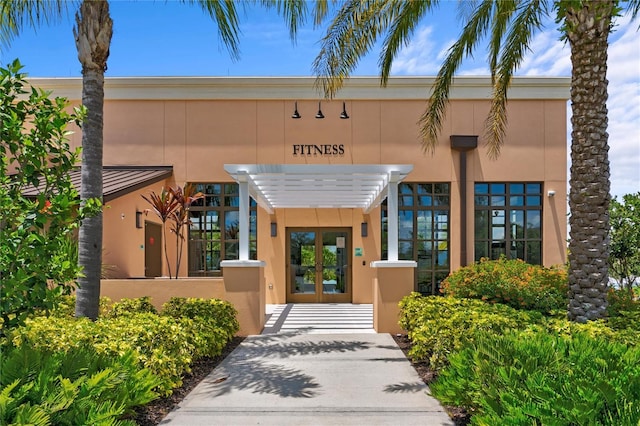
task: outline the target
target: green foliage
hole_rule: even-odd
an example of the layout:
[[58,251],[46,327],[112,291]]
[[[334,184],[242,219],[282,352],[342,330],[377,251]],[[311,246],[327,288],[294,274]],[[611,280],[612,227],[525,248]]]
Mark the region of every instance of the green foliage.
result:
[[0,363],[0,369],[3,373],[0,377],[0,424],[68,425],[89,424],[129,425],[134,423],[122,419],[133,412],[131,408],[146,404],[158,396],[152,389],[160,383],[149,370],[139,368],[131,351],[120,356],[112,357],[99,354],[91,347],[82,346],[63,352],[51,352],[41,349],[35,349],[25,345],[20,348],[12,348],[4,351]]
[[[75,295],[63,295],[58,298],[55,308],[50,311],[40,311],[35,313],[41,316],[70,317],[75,317],[75,309],[76,299]],[[111,309],[112,301],[107,297],[101,297],[99,303],[99,316],[108,316]]]
[[[20,324],[35,309],[49,309],[54,306],[58,295],[69,293],[80,271],[69,246],[82,217],[100,207],[92,203],[92,207],[80,206],[78,194],[70,180],[69,173],[78,161],[79,150],[72,151],[67,140],[69,133],[66,128],[69,123],[80,123],[85,112],[77,107],[72,114],[67,111],[68,102],[62,98],[49,99],[49,93],[33,88],[28,88],[20,63],[16,60],[6,68],[0,68],[0,242],[0,277],[2,284],[0,295],[0,320],[3,324],[2,331]],[[22,192],[31,187],[38,188],[38,196],[26,197]]]
[[445,365],[451,353],[459,350],[474,340],[479,332],[485,332],[499,334],[512,330],[521,330],[534,323],[541,321],[543,315],[534,311],[520,311],[505,305],[497,304],[489,304],[478,300],[431,296],[424,297],[417,293],[413,293],[400,301],[400,325],[406,330],[413,344],[410,354],[411,358],[428,360],[432,368],[437,369],[441,368]]
[[474,298],[493,303],[502,303],[518,309],[535,310],[546,313],[561,309],[565,310],[568,302],[567,298],[568,284],[566,271],[562,269],[545,268],[540,266],[528,264],[521,260],[508,260],[503,257],[498,260],[483,260],[472,265],[458,269],[447,277],[441,285],[441,291],[447,295],[460,298]]
[[[239,329],[235,309],[229,303],[216,300],[190,299],[173,299],[166,304],[165,315],[145,311],[150,307],[146,298],[125,301],[119,304],[114,304],[113,311],[93,322],[85,318],[75,318],[70,314],[68,305],[73,306],[73,299],[69,298],[62,304],[62,308],[52,316],[39,316],[26,320],[25,326],[14,329],[9,336],[11,343],[17,347],[29,346],[48,351],[70,352],[83,347],[92,347],[97,353],[115,357],[130,352],[139,367],[147,368],[159,378],[158,392],[168,394],[182,383],[182,375],[190,370],[190,363],[198,357],[219,355],[227,343]],[[130,309],[139,310],[134,313]]]
[[638,286],[638,278],[640,274],[640,192],[624,195],[622,204],[615,197],[611,200],[609,213],[611,226],[610,241],[609,269],[612,276],[619,281],[623,287],[631,292],[634,286]]
[[115,318],[118,317],[131,315],[139,313],[151,313],[156,314],[158,313],[156,309],[152,304],[149,296],[132,299],[123,299],[113,304],[108,314],[108,316]]
[[190,341],[194,346],[194,359],[204,356],[214,356],[218,355],[239,329],[239,324],[236,318],[237,312],[231,303],[215,299],[185,298],[173,297],[163,305],[162,314],[170,316],[180,320],[185,327],[190,331],[189,335]]
[[472,424],[485,425],[507,424],[512,425],[637,425],[640,420],[640,346],[632,347],[577,332],[571,335],[561,335],[544,332],[524,333],[513,332],[500,335],[485,333],[478,335],[475,341],[463,350],[451,355],[450,364],[429,388],[442,403],[468,407],[473,413]]
[[143,313],[115,318],[101,318],[94,322],[84,318],[52,317],[40,317],[27,320],[26,326],[16,329],[12,334],[12,343],[18,347],[26,345],[49,351],[66,351],[85,346],[92,346],[99,353],[113,356],[132,351],[140,367],[147,367],[162,380],[157,391],[170,394],[171,389],[181,385],[181,375],[188,370],[192,359],[193,346],[189,342],[187,331],[175,319],[148,313]]
[[610,289],[607,296],[608,300],[607,313],[608,313],[607,324],[612,328],[619,331],[619,334],[629,335],[629,339],[633,339],[634,334],[640,342],[640,301],[636,295],[627,289]]

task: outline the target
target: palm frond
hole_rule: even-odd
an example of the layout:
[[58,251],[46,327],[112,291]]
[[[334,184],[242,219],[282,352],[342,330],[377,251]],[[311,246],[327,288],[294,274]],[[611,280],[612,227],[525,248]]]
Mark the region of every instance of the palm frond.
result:
[[183,2],[191,5],[195,4],[199,5],[204,12],[211,17],[216,24],[218,29],[218,34],[233,60],[238,60],[240,56],[239,41],[239,34],[240,34],[238,13],[236,7],[238,3],[233,0],[182,0]]
[[0,45],[4,47],[9,46],[11,41],[27,27],[37,29],[40,25],[58,22],[66,16],[71,8],[76,10],[81,1],[77,0],[0,0]]
[[261,3],[265,8],[275,8],[278,14],[282,16],[287,24],[289,31],[290,37],[295,44],[298,28],[305,23],[307,12],[307,3],[302,0],[262,0]]
[[627,8],[631,13],[632,20],[635,20],[640,12],[640,0],[629,0]]
[[416,1],[402,2],[397,13],[395,15],[387,36],[385,39],[379,59],[379,63],[381,72],[381,79],[382,85],[386,85],[390,72],[393,60],[400,49],[408,44],[409,40],[422,17],[434,6],[435,2],[430,0],[424,1]]
[[489,28],[494,2],[487,0],[479,4],[476,10],[467,23],[458,41],[450,48],[447,56],[437,75],[427,108],[419,120],[420,125],[423,151],[434,151],[441,130],[453,78],[465,57],[472,54],[477,45]]
[[[493,14],[491,32],[488,44],[488,59],[493,85],[497,66],[498,66],[500,52],[504,35],[508,27],[511,17],[516,10],[518,1],[510,0],[506,0],[496,3]],[[488,2],[493,0],[484,0]]]
[[493,93],[490,111],[486,121],[486,136],[489,150],[488,154],[490,158],[495,158],[499,155],[502,144],[503,146],[507,122],[506,112],[507,92],[514,72],[519,67],[527,52],[533,35],[542,27],[542,16],[547,13],[546,0],[534,0],[527,2],[517,10],[517,14],[510,27],[503,44],[495,74],[492,71]]
[[401,2],[397,0],[371,0],[367,1],[351,0],[343,5],[337,13],[321,43],[321,49],[312,66],[313,70],[317,77],[315,86],[327,97],[332,99],[361,59],[372,48],[380,34],[388,28]]

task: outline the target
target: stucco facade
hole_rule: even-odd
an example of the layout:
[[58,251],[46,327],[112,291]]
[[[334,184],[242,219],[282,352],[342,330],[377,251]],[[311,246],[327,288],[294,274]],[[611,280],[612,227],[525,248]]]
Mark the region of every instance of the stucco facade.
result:
[[[475,234],[474,185],[478,183],[541,183],[540,200],[541,263],[548,266],[566,262],[566,157],[566,104],[569,94],[568,78],[515,78],[508,101],[508,128],[501,154],[495,161],[487,155],[483,128],[489,108],[490,84],[489,78],[459,78],[455,82],[439,142],[433,153],[421,150],[418,124],[432,78],[393,78],[383,90],[375,78],[356,78],[349,81],[337,100],[320,100],[311,78],[115,78],[106,80],[104,121],[104,165],[173,166],[173,177],[137,190],[107,203],[104,225],[104,264],[114,265],[113,277],[145,277],[145,231],[136,227],[135,214],[149,207],[140,195],[167,185],[191,183],[234,183],[234,179],[225,170],[225,164],[321,165],[413,165],[412,171],[402,180],[406,183],[447,183],[449,188],[445,236],[449,271],[474,261]],[[383,259],[382,209],[379,205],[367,212],[357,208],[275,208],[271,213],[258,205],[256,229],[257,259],[265,261],[264,276],[267,303],[283,303],[291,299],[289,230],[336,228],[348,230],[349,300],[354,303],[372,303],[375,273],[370,263]],[[54,95],[65,96],[77,104],[82,86],[80,79],[32,79],[32,85],[54,90]],[[451,148],[451,135],[479,136],[477,148],[466,152],[466,181],[461,183],[461,153]],[[185,247],[180,276],[189,275],[189,247]],[[462,217],[461,185],[466,185],[466,216]],[[175,240],[169,235],[170,260],[174,258]],[[72,144],[80,145],[80,131],[72,136]],[[141,219],[158,223],[152,212]],[[462,224],[467,228],[465,242],[460,239]],[[291,118],[296,106],[301,118]],[[314,118],[320,107],[324,119]],[[349,119],[340,119],[344,107]],[[362,231],[362,223],[367,223],[366,237]],[[299,145],[317,147],[306,150]]]

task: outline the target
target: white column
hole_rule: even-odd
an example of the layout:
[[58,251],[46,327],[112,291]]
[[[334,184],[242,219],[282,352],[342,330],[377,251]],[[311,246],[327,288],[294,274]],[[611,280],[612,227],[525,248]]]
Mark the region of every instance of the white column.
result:
[[388,249],[388,261],[398,261],[398,183],[399,177],[397,173],[393,172],[390,174],[387,192],[387,217],[388,239],[387,243]]
[[246,172],[238,172],[239,194],[239,260],[249,260],[249,240],[250,230],[249,226],[250,210],[250,198],[248,184],[248,176]]

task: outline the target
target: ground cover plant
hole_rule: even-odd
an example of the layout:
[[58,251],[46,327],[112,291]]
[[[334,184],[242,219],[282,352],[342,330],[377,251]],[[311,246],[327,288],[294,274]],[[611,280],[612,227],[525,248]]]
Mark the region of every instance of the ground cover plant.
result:
[[609,319],[582,324],[570,321],[566,317],[516,309],[495,302],[491,303],[478,299],[410,295],[401,302],[400,324],[407,330],[412,343],[408,354],[414,362],[426,361],[436,379],[428,383],[433,395],[446,405],[458,407],[470,414],[470,424],[487,425],[501,424],[518,425],[567,425],[588,424],[637,426],[640,419],[640,351],[640,303],[625,290],[610,291]]
[[147,369],[140,368],[131,350],[119,356],[109,356],[98,353],[92,346],[79,346],[64,352],[55,352],[23,346],[18,348],[4,347],[0,363],[0,424],[49,425],[93,425],[98,424],[121,425],[134,425],[133,420],[126,420],[134,415],[134,408],[148,403],[159,396],[153,389],[159,385],[159,379]]
[[581,333],[563,335],[540,332],[514,332],[501,335],[480,334],[470,345],[450,356],[449,365],[431,387],[432,392],[442,403],[468,407],[473,414],[470,423],[480,425],[590,425],[635,426],[640,422],[640,348],[619,343]]

